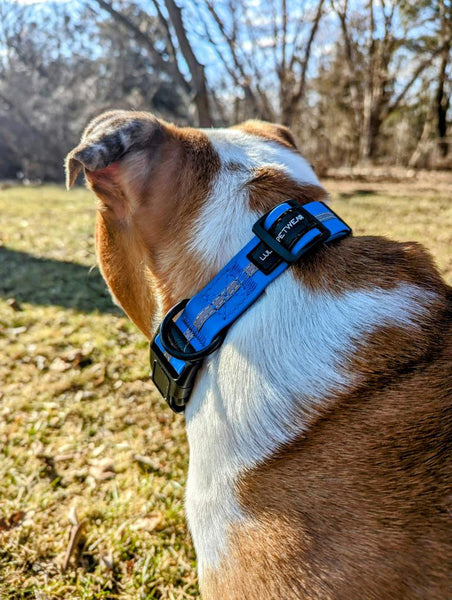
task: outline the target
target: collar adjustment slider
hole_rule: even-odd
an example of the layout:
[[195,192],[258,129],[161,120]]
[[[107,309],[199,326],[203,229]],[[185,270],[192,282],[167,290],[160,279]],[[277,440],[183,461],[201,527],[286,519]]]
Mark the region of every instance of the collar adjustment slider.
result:
[[[264,215],[253,225],[252,232],[262,241],[248,255],[249,260],[265,274],[269,274],[283,261],[289,264],[296,262],[311,249],[327,241],[331,233],[323,223],[293,200],[289,200],[284,203],[290,207],[267,228],[266,223],[271,212]],[[305,234],[309,233],[309,239],[305,239]]]

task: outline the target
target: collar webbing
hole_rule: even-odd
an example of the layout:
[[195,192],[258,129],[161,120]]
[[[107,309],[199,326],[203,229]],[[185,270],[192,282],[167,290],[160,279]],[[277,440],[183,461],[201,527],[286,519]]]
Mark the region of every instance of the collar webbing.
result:
[[[311,202],[303,206],[290,200],[279,205],[258,220],[253,227],[254,237],[203,289],[190,299],[182,301],[167,314],[151,344],[151,376],[156,386],[175,413],[183,411],[193,388],[195,377],[204,357],[218,348],[223,341],[229,327],[261,294],[267,286],[291,264],[299,260],[302,255],[329,242],[346,236],[351,233],[350,227],[322,202]],[[180,316],[173,322],[174,317],[181,312]]]

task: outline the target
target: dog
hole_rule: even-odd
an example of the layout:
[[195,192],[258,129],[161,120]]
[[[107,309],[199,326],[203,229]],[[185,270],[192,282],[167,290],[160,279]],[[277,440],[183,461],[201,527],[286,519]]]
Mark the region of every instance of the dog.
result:
[[[418,243],[399,243],[380,237],[349,236],[311,252],[281,274],[228,330],[223,344],[203,361],[184,413],[190,453],[185,509],[197,556],[200,588],[203,599],[253,600],[300,599],[333,600],[452,599],[452,413],[451,340],[452,291],[441,278],[429,254]],[[150,340],[163,315],[177,302],[197,294],[250,239],[254,222],[287,198],[301,205],[329,199],[313,170],[299,152],[289,128],[253,120],[231,128],[203,130],[172,125],[144,112],[110,111],[90,122],[78,146],[66,158],[67,186],[72,186],[81,170],[98,199],[96,246],[100,268],[114,298]]]

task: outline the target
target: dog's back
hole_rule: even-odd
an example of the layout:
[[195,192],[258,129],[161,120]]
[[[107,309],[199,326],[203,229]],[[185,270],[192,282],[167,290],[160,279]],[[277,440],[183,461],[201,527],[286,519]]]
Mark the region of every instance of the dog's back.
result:
[[[323,249],[279,277],[229,331],[224,345],[204,363],[186,413],[190,460],[187,494],[187,514],[198,557],[200,582],[204,598],[240,600],[313,599],[452,599],[452,487],[451,292],[441,279],[428,254],[417,244],[391,242],[381,238],[355,237]],[[83,143],[68,158],[69,181],[83,165],[101,204],[97,228],[97,247],[104,275],[117,300],[148,337],[157,307],[165,311],[175,302],[198,291],[248,240],[256,217],[289,197],[303,203],[326,196],[313,173],[299,155],[287,130],[254,122],[239,130],[199,131],[174,128],[147,115],[117,112],[100,117],[87,130]]]
[[[241,505],[255,520],[234,529],[228,560],[207,578],[206,593],[207,598],[238,598],[401,599],[443,599],[452,597],[452,290],[444,285],[425,251],[416,244],[401,244],[377,238],[356,238],[343,241],[333,256],[315,256],[295,269],[300,284],[313,290],[367,287],[371,283],[389,290],[404,281],[426,304],[425,312],[419,311],[411,324],[396,320],[359,339],[351,360],[356,384],[320,407],[321,416],[314,419],[308,430],[241,478],[239,484]],[[300,366],[311,357],[299,355]],[[401,296],[398,301],[404,306],[410,298]],[[329,269],[328,261],[334,261],[335,269]],[[338,329],[331,323],[332,333]]]
[[[255,516],[257,525],[237,528],[233,538],[232,558],[209,578],[207,598],[249,598],[390,599],[452,599],[452,409],[452,383],[450,370],[452,362],[451,300],[448,308],[423,341],[420,336],[412,341],[416,358],[395,366],[389,375],[381,367],[390,360],[399,358],[410,345],[409,335],[395,357],[369,349],[371,375],[355,392],[345,397],[315,423],[306,436],[302,436],[245,476],[240,483],[240,497],[245,509]],[[380,334],[376,344],[390,341]],[[392,340],[397,344],[399,335]]]

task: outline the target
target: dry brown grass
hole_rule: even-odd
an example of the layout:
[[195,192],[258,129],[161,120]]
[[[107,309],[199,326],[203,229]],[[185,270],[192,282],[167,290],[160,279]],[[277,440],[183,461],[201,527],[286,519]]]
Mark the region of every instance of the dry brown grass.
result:
[[[186,528],[182,506],[187,464],[187,449],[182,419],[173,415],[152,389],[148,379],[147,345],[142,336],[112,304],[97,270],[89,270],[95,262],[93,247],[94,202],[87,192],[79,188],[68,196],[61,187],[48,186],[30,189],[14,187],[0,191],[1,236],[0,259],[0,379],[1,383],[0,472],[2,487],[0,502],[0,595],[1,599],[196,598],[195,557]],[[335,209],[360,233],[385,234],[400,240],[414,239],[425,243],[432,251],[448,281],[452,283],[452,209],[447,186],[440,182],[375,183],[327,181],[325,186],[332,191]],[[68,561],[68,544],[77,522],[84,522]]]

